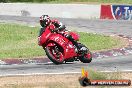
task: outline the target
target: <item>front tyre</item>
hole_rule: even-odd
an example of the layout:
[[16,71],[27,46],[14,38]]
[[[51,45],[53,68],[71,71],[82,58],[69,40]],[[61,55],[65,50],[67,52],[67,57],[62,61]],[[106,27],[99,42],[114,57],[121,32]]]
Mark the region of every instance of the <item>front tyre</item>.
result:
[[88,53],[84,55],[79,57],[79,60],[84,63],[90,63],[92,60],[92,55],[90,51],[88,51]]
[[60,47],[56,45],[54,46],[46,46],[45,49],[46,54],[51,61],[55,64],[62,64],[64,61],[63,53],[62,52],[60,48],[58,48]]

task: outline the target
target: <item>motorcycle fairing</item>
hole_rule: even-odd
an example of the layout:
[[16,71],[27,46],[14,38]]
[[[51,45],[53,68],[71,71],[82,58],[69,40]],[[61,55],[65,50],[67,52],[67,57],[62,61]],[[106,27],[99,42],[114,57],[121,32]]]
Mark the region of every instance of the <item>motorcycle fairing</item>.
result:
[[70,32],[70,34],[74,40],[79,41],[79,37],[80,37],[77,33],[73,32]]
[[[64,51],[63,51],[65,55],[63,56],[66,58],[70,58],[76,56],[76,51],[75,53],[74,44],[73,46],[72,42],[65,38],[63,38],[63,36],[59,34],[54,34],[57,36],[52,35],[54,36],[51,36],[49,40],[51,40],[48,42],[53,41],[62,47]],[[51,44],[50,43],[50,45],[51,45]],[[73,56],[72,57],[72,55],[73,55]]]
[[49,36],[50,37],[51,34],[50,29],[49,31],[47,27],[45,31],[47,32],[43,32],[38,38],[38,45],[42,46],[47,40]]

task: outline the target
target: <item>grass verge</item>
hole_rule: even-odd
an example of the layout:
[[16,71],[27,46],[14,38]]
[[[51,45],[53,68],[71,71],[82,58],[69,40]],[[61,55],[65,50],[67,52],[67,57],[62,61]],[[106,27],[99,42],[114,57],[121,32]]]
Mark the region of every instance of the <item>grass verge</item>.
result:
[[[45,2],[50,3],[86,3],[84,4],[89,3],[97,3],[95,4],[99,3],[97,4],[104,3],[109,3],[122,4],[132,4],[132,0],[48,0]],[[41,1],[44,2],[46,1]]]
[[[41,56],[45,55],[43,49],[39,46],[38,45],[37,38],[39,31],[39,27],[30,27],[23,25],[13,24],[9,24],[1,23],[0,26],[0,55],[0,59],[9,58],[30,58],[34,57]],[[79,32],[80,36],[80,42],[84,44],[88,47],[93,51],[94,50],[111,49],[111,48],[120,47],[124,44],[123,43],[121,40],[111,37],[102,35],[87,33]]]

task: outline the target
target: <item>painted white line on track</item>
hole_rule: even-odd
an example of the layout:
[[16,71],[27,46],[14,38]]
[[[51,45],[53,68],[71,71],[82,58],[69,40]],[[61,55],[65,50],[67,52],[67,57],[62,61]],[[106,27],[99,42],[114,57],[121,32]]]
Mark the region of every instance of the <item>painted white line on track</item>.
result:
[[49,64],[54,63],[52,62],[46,62]]
[[109,72],[107,73],[112,72],[132,72],[132,70],[119,70],[113,71],[109,71],[105,70],[107,71],[98,71],[101,72]]
[[9,76],[25,76],[38,75],[57,75],[70,74],[78,74],[82,72],[63,72],[61,73],[29,73],[25,74],[27,73],[23,74],[7,74],[3,75],[5,74],[1,75],[0,76],[0,77]]
[[[10,76],[8,77],[13,76],[28,76],[37,75],[35,76],[40,75],[59,75],[72,74],[81,74],[81,70],[80,72],[68,72],[54,73],[32,73],[18,74],[6,74],[0,75],[0,77],[5,77]],[[97,71],[100,72],[105,72],[109,73],[116,72],[132,72],[132,70],[122,70],[118,71]]]

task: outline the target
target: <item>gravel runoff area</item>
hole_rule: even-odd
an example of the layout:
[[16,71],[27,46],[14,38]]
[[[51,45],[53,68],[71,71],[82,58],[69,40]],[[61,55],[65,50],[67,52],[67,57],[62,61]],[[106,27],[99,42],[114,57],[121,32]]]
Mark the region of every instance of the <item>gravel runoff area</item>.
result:
[[[0,77],[0,88],[85,88],[83,87],[79,84],[78,78],[82,75],[79,73],[77,74],[64,74],[50,75],[46,74],[48,75],[40,75],[24,76],[14,76],[4,77]],[[123,72],[125,73],[120,73],[122,79],[128,79],[132,81],[132,73],[127,73]],[[102,87],[105,88],[132,88],[132,84],[131,86],[126,86],[120,87],[122,86],[118,86]],[[84,87],[87,88],[95,88],[95,86],[91,86],[89,87]],[[96,86],[96,88],[103,88],[100,86]],[[117,74],[115,73],[107,73],[110,74]]]

